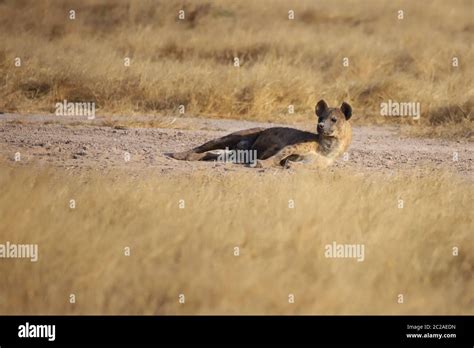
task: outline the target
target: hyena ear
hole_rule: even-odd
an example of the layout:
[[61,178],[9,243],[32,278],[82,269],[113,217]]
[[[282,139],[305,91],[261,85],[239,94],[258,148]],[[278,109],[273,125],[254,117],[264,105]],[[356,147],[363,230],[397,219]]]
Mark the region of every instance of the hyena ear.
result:
[[321,117],[325,113],[328,108],[328,107],[327,103],[323,100],[321,100],[316,104],[315,108],[315,112],[318,117]]
[[343,102],[340,108],[343,113],[345,116],[346,120],[349,120],[351,118],[352,114],[352,107],[348,104],[349,103]]

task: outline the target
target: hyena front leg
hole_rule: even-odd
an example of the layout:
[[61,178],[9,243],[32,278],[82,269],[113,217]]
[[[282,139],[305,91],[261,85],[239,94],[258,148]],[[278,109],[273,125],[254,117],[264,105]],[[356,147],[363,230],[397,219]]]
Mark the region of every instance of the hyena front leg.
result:
[[277,166],[281,166],[286,167],[289,161],[294,161],[299,159],[301,157],[295,152],[297,151],[294,146],[287,146],[281,150],[273,156],[268,158],[264,160],[258,160],[256,167],[263,168],[267,168]]
[[251,129],[235,132],[223,137],[215,139],[205,143],[202,145],[187,151],[166,154],[171,157],[180,160],[196,161],[203,160],[213,160],[217,159],[218,155],[206,152],[220,149],[224,150],[225,149],[234,150],[238,149],[243,150],[250,149],[250,148],[258,136],[264,128],[255,128]]

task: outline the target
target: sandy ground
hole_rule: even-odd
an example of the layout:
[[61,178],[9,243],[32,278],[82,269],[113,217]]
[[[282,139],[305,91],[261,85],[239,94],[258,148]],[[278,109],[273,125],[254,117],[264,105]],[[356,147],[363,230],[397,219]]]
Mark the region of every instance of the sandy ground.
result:
[[[62,167],[72,172],[96,171],[107,172],[119,169],[128,170],[135,175],[148,171],[163,174],[189,173],[211,169],[218,172],[227,171],[262,171],[263,169],[246,168],[236,164],[179,161],[165,157],[164,153],[188,149],[211,139],[237,130],[259,126],[270,127],[276,124],[260,123],[246,121],[193,118],[154,117],[148,116],[138,117],[134,116],[132,125],[125,117],[97,117],[93,120],[87,120],[83,117],[60,117],[53,115],[32,115],[0,114],[0,155],[3,160],[15,165],[26,165]],[[397,127],[353,127],[353,141],[348,153],[347,161],[340,157],[334,167],[348,168],[362,174],[375,171],[390,174],[407,171],[423,174],[446,170],[455,172],[467,178],[473,178],[474,144],[463,140],[450,140],[402,137]],[[314,126],[309,123],[292,125],[297,128],[311,130]],[[18,151],[22,159],[16,163],[14,159]],[[458,161],[453,160],[454,153],[457,153]],[[131,159],[127,162],[127,151]]]

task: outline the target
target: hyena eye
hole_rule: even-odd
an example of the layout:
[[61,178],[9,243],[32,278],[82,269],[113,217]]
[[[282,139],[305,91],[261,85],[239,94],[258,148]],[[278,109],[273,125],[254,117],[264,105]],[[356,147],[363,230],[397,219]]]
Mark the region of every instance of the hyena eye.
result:
[[332,122],[336,122],[337,120],[337,118],[336,117],[332,117],[331,120]]

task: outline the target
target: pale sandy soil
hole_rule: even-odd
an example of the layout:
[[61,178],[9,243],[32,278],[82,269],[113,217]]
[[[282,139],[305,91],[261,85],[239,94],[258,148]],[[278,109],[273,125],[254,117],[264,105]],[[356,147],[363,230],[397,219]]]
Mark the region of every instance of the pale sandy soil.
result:
[[[246,121],[209,119],[200,118],[134,117],[130,124],[130,118],[118,117],[98,117],[93,120],[87,120],[83,117],[60,117],[52,115],[31,115],[1,114],[0,119],[0,154],[2,161],[16,165],[26,165],[62,167],[72,172],[98,171],[108,172],[120,169],[130,171],[134,176],[145,171],[161,174],[191,173],[195,171],[263,171],[259,169],[246,168],[241,165],[203,162],[183,162],[168,158],[164,153],[188,149],[211,139],[237,130],[259,126],[268,127],[276,124],[260,123]],[[347,162],[341,157],[333,167],[341,167],[350,169],[357,173],[382,172],[390,175],[399,172],[415,172],[420,174],[448,170],[469,178],[473,178],[474,144],[464,140],[452,140],[402,137],[397,127],[374,127],[360,126],[353,128],[353,141],[349,150]],[[292,126],[312,131],[313,126],[310,122]],[[14,162],[16,152],[21,154],[21,161]],[[130,155],[130,161],[125,161],[127,151]],[[458,161],[453,160],[453,153],[457,153]]]

